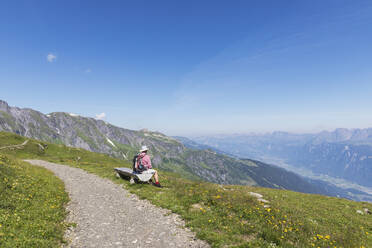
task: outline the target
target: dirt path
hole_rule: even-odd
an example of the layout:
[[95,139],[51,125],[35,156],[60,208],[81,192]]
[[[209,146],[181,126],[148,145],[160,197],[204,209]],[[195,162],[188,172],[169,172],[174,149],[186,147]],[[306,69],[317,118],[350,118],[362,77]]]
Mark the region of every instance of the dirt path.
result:
[[28,142],[30,140],[26,140],[21,144],[17,145],[13,145],[0,147],[0,151],[1,149],[14,148],[23,148],[23,146],[25,146]]
[[147,201],[139,199],[120,186],[108,180],[86,172],[80,169],[38,160],[26,160],[27,162],[44,167],[52,171],[60,178],[64,181],[66,189],[70,195],[71,201],[68,206],[69,215],[67,221],[77,223],[77,227],[73,230],[66,233],[66,237],[70,242],[68,247],[153,247],[157,248],[172,247],[209,247],[209,245],[202,241],[194,239],[194,234],[188,230],[182,227],[184,223],[177,215],[172,214],[168,211],[154,206]]

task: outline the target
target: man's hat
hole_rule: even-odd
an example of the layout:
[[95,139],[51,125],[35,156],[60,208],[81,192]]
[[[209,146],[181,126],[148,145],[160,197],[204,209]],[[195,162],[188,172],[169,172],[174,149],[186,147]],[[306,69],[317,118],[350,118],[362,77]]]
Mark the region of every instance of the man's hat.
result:
[[148,151],[149,150],[147,146],[142,146],[140,150],[140,152]]

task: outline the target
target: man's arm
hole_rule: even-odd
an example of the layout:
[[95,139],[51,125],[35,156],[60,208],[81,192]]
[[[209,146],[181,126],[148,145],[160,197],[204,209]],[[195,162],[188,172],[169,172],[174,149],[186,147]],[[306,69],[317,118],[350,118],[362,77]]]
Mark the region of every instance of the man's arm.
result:
[[143,157],[142,162],[143,165],[147,167],[145,168],[152,168],[150,156],[149,158],[149,155],[147,155]]

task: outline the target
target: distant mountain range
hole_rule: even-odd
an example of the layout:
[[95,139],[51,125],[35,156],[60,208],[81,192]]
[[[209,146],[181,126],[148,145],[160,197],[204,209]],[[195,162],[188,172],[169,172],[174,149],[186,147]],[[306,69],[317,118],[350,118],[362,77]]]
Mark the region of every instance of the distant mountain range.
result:
[[114,126],[104,121],[80,116],[75,114],[60,112],[46,114],[27,108],[23,109],[9,106],[5,101],[0,101],[0,131],[12,132],[24,136],[59,144],[82,148],[91,151],[103,153],[130,161],[142,145],[148,145],[150,149],[154,166],[169,171],[177,173],[187,178],[223,184],[232,184],[253,185],[266,187],[288,189],[301,192],[322,194],[334,196],[338,195],[347,198],[352,198],[348,191],[329,185],[306,179],[296,174],[275,166],[249,159],[237,159],[236,157],[228,156],[229,152],[221,152],[225,149],[214,148],[196,143],[188,139],[180,137],[172,138],[160,133],[146,130],[135,131]]
[[157,167],[180,174],[186,177],[224,184],[234,184],[255,185],[276,188],[282,188],[311,193],[328,193],[319,187],[310,183],[297,175],[277,167],[251,160],[240,160],[215,151],[196,147],[188,148],[177,140],[160,133],[146,130],[136,131],[117,127],[103,121],[85,117],[74,114],[60,112],[44,114],[34,110],[11,107],[4,101],[0,101],[0,130],[11,132],[24,136],[55,143],[82,148],[95,152],[106,153],[119,158],[130,160],[142,145],[150,146],[153,164]]
[[178,136],[173,136],[173,138],[174,138],[180,142],[186,147],[191,149],[204,150],[208,150],[213,151],[217,153],[222,154],[233,157],[237,157],[233,155],[224,151],[218,149],[214,147],[198,143],[186,137]]
[[236,135],[208,136],[193,138],[195,142],[215,148],[242,158],[253,158],[268,161],[274,159],[281,159],[286,163],[299,168],[305,168],[316,174],[322,174],[344,179],[368,187],[372,187],[372,128],[366,129],[337,129],[332,132],[325,131],[315,134],[294,134],[283,132],[275,132],[270,134],[256,135],[258,134]]

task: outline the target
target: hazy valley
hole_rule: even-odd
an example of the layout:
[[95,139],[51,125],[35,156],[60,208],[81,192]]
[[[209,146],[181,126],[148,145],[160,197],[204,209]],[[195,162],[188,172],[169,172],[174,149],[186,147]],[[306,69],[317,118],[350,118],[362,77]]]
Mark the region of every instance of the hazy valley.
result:
[[260,134],[208,136],[192,138],[198,143],[212,147],[234,155],[241,158],[249,157],[280,166],[304,176],[311,178],[329,182],[343,188],[350,188],[363,191],[367,193],[371,194],[372,190],[372,129],[337,129],[332,132],[324,132],[313,134],[294,134],[283,132],[276,132],[269,134]]

